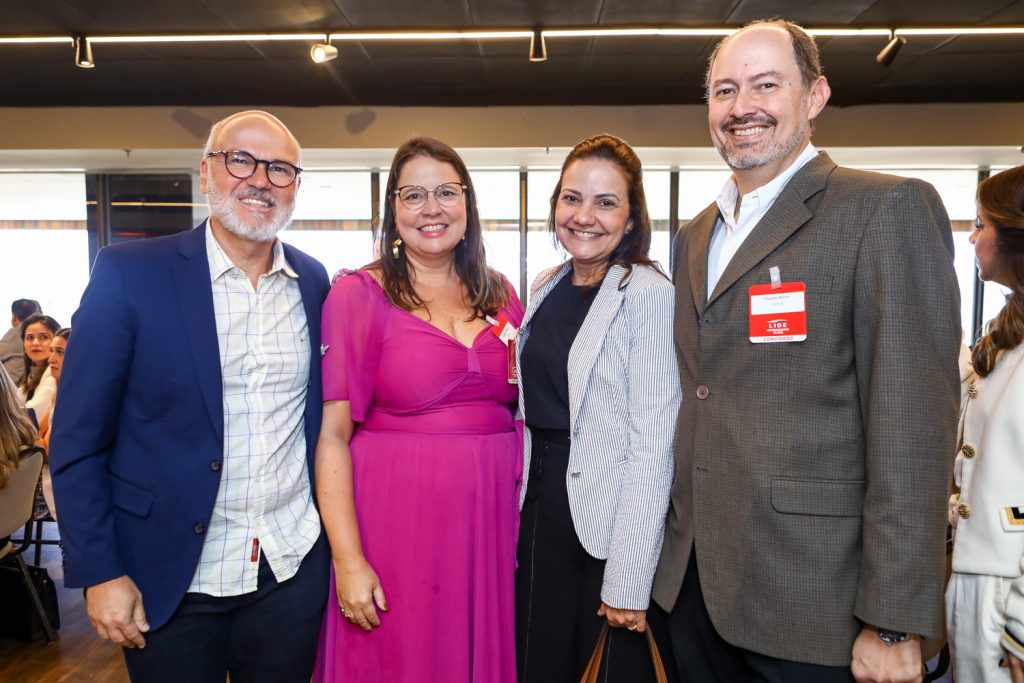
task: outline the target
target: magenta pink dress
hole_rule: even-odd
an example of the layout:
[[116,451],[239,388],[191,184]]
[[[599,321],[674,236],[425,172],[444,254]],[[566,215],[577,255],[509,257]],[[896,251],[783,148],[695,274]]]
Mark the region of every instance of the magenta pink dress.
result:
[[[365,271],[356,271],[337,278],[324,306],[322,331],[324,400],[349,400],[356,427],[351,442],[356,509],[364,552],[380,579],[390,610],[381,614],[381,626],[368,634],[344,619],[337,604],[333,569],[329,599],[320,636],[314,681],[337,683],[515,683],[514,587],[515,551],[518,521],[518,490],[522,476],[521,442],[513,418],[518,389],[507,381],[507,348],[488,327],[468,347],[417,317],[392,305],[377,282]],[[522,317],[522,307],[514,293],[505,314],[518,328]]]

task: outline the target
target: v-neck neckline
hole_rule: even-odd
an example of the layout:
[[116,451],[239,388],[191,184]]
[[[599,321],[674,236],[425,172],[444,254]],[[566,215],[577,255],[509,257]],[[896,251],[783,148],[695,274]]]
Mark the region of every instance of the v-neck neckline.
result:
[[481,329],[474,337],[470,345],[466,345],[452,335],[411,312],[392,303],[382,285],[372,274],[364,270],[366,274],[376,285],[392,307],[418,321],[444,338],[457,345],[467,351],[475,349],[476,346],[482,335],[490,331],[492,326],[488,325]]

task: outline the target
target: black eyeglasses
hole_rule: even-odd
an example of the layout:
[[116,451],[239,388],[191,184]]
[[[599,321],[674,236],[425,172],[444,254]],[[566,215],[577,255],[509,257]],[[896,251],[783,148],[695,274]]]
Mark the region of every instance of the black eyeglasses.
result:
[[234,177],[240,179],[248,179],[256,173],[260,164],[265,164],[268,179],[272,185],[282,188],[287,187],[293,184],[303,169],[288,162],[277,160],[270,161],[256,158],[250,153],[240,150],[221,150],[208,153],[206,157],[219,156],[223,157],[226,170]]

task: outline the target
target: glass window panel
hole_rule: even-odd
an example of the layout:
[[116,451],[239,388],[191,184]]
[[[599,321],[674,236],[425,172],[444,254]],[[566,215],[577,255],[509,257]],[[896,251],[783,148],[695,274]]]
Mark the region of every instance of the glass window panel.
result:
[[[15,299],[26,298],[37,300],[45,313],[64,325],[70,325],[72,314],[77,308],[89,277],[89,256],[85,173],[2,173],[0,177],[0,253],[6,256],[0,281],[0,311],[9,311],[9,306]],[[42,272],[39,264],[46,264]]]
[[290,228],[280,233],[281,240],[290,244],[319,260],[325,267],[330,277],[341,269],[356,269],[374,260],[372,234],[367,220],[363,229],[299,230]]
[[370,172],[337,172],[315,171],[302,174],[303,180],[298,193],[292,225],[280,235],[281,239],[318,259],[331,275],[342,269],[356,269],[374,260],[371,212],[371,185]]
[[725,183],[731,176],[731,171],[724,168],[720,170],[679,170],[679,217],[681,221],[689,221],[717,199]]
[[568,256],[548,230],[547,223],[550,212],[550,198],[559,179],[560,171],[552,170],[542,171],[529,171],[527,175],[527,193],[528,221],[526,266],[527,270],[527,286],[531,287],[538,275],[545,270],[562,263]]
[[15,221],[86,221],[86,190],[84,173],[0,173],[0,220]]
[[550,212],[550,199],[561,173],[555,170],[529,171],[527,181],[527,214],[530,221],[536,220],[546,222]]
[[[70,326],[72,313],[77,309],[89,277],[88,231],[83,227],[72,229],[50,228],[42,229],[34,228],[0,229],[0,254],[20,256],[4,259],[3,274],[0,280],[0,321],[9,321],[10,303],[19,298],[35,299],[39,302],[44,313],[53,317],[63,326]],[[40,270],[41,264],[45,264],[45,270]]]
[[470,172],[476,196],[477,205],[480,215],[488,264],[506,276],[520,296],[520,249],[519,226],[519,173],[512,171],[484,171],[471,169]]
[[381,215],[383,217],[384,208],[387,201],[386,191],[387,189],[387,185],[390,169],[388,168],[384,168],[379,171],[379,204]]
[[652,223],[652,240],[649,254],[651,258],[659,263],[666,274],[670,273],[669,266],[669,238],[670,192],[671,174],[668,170],[648,171],[644,170],[644,191],[647,203],[648,212]]
[[370,191],[370,174],[366,172],[316,172],[303,172],[297,194],[293,220],[353,219],[360,220],[371,220]]
[[513,216],[518,223],[519,207],[519,173],[514,171],[484,171],[471,169],[470,173],[476,193],[477,205],[482,220],[507,220]]
[[881,172],[904,177],[921,179],[933,185],[939,194],[951,220],[973,220],[976,214],[975,196],[977,184],[977,171],[972,169],[963,170],[955,169],[920,169],[916,170],[900,169],[881,169]]
[[653,171],[644,169],[643,178],[644,189],[649,215],[653,221],[667,221],[670,214],[670,193],[671,173],[667,170],[659,170]]
[[963,231],[952,232],[955,250],[954,264],[959,285],[961,301],[961,316],[964,341],[969,344],[973,343],[975,331],[971,329],[973,316],[973,303],[975,279],[974,270],[975,259],[973,246],[968,241],[971,233]]

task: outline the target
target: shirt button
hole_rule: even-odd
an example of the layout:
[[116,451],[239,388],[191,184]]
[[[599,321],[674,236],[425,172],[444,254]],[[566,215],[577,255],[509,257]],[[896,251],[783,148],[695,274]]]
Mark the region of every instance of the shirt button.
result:
[[197,534],[201,534],[204,532],[205,528],[204,524],[201,522],[197,522],[193,527],[193,531]]
[[968,443],[964,443],[962,446],[961,451],[965,457],[969,459],[975,457],[976,453],[976,449],[972,444]]
[[710,393],[709,389],[704,385],[702,385],[697,388],[696,393],[698,399],[703,400],[707,399],[709,397]]
[[958,512],[959,516],[963,519],[969,519],[971,512],[969,505],[965,503],[961,502],[958,506]]
[[220,460],[215,460],[210,462],[210,469],[215,472],[220,471],[222,466]]

